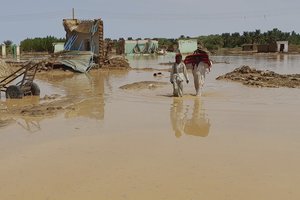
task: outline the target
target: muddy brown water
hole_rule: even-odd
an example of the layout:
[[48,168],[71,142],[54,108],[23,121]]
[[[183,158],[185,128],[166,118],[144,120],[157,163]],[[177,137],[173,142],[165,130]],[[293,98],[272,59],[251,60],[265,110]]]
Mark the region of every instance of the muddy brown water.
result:
[[[202,98],[195,97],[192,83],[184,86],[185,97],[181,98],[172,98],[171,84],[153,89],[123,90],[119,86],[141,81],[150,81],[169,82],[168,73],[163,71],[161,77],[153,77],[154,72],[137,70],[125,71],[94,71],[87,74],[79,74],[64,76],[51,75],[39,77],[38,82],[42,91],[42,97],[48,95],[54,98],[26,98],[22,100],[9,101],[1,100],[0,134],[0,199],[11,200],[19,199],[28,200],[53,199],[152,199],[278,199],[298,199],[300,195],[300,149],[300,90],[287,88],[252,88],[237,83],[215,80],[216,77],[228,72],[241,65],[254,66],[259,69],[266,69],[281,73],[299,73],[300,55],[264,55],[262,56],[224,56],[212,57],[219,62],[227,61],[231,64],[215,64],[207,78]],[[163,69],[169,67],[156,64],[162,62],[168,62],[173,56],[154,58],[129,58],[133,67],[152,67],[158,69]],[[39,110],[34,114],[25,112],[34,109]]]

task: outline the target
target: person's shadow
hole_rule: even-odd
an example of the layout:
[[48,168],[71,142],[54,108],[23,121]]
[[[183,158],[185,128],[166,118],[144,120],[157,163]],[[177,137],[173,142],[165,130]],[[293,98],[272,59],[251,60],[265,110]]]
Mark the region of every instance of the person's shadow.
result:
[[[208,136],[211,124],[205,113],[200,99],[195,97],[194,101],[194,105],[192,107],[184,106],[183,103],[183,99],[181,98],[173,98],[173,104],[171,105],[170,114],[171,122],[173,131],[174,131],[176,137],[181,137],[183,134],[204,137]],[[192,109],[192,115],[191,113],[189,117],[189,110]]]

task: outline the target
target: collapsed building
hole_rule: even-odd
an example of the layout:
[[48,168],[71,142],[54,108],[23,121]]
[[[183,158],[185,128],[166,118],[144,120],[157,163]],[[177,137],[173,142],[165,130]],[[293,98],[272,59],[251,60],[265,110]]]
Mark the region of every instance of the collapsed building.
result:
[[66,32],[66,42],[64,46],[64,51],[59,53],[58,62],[66,66],[71,68],[76,71],[83,72],[88,71],[91,67],[95,65],[102,66],[104,63],[104,51],[103,28],[103,21],[100,19],[89,20],[67,19],[63,19],[63,25]]

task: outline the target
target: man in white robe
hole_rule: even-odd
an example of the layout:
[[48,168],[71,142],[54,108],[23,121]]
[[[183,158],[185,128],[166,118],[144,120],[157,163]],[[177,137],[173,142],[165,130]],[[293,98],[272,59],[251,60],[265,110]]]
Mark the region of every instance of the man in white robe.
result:
[[177,97],[182,97],[183,95],[183,82],[185,79],[186,83],[189,83],[189,80],[186,66],[182,60],[182,55],[180,54],[176,54],[175,61],[171,69],[170,76],[170,81],[173,85],[173,95]]
[[192,68],[192,72],[194,79],[194,84],[196,92],[196,96],[201,96],[202,91],[205,81],[205,77],[207,72],[208,74],[210,65],[205,62],[198,61],[197,63],[193,64]]

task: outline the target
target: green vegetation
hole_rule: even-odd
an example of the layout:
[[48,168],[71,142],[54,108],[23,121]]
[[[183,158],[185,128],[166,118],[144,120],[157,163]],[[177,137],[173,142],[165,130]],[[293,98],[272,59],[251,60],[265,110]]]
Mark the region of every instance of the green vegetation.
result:
[[14,43],[10,40],[7,40],[3,41],[3,44],[7,45],[5,46],[10,46]]
[[[291,48],[289,48],[298,51],[300,48],[300,35],[294,31],[290,32],[283,32],[276,28],[272,30],[263,33],[259,30],[252,31],[248,32],[246,31],[241,34],[239,32],[231,33],[216,34],[212,35],[205,36],[193,37],[193,39],[197,39],[197,41],[211,51],[215,51],[226,48],[239,48],[245,44],[269,44],[273,43],[277,41],[288,41]],[[44,38],[36,38],[30,39],[28,38],[22,41],[21,42],[21,50],[27,52],[53,52],[53,43],[58,42],[65,42],[65,38],[57,38],[52,36],[48,36]],[[152,38],[158,41],[159,48],[163,48],[169,51],[174,51],[177,47],[177,43],[178,39],[185,39],[189,39],[192,37],[182,35],[177,39],[161,38]],[[7,40],[3,42],[10,48],[13,44],[11,40]],[[117,40],[113,40],[114,46],[117,47],[119,45]],[[130,37],[128,39],[132,40],[134,38]]]
[[[220,35],[216,34],[216,35],[201,36],[194,38],[200,43],[204,45],[208,50],[212,51],[224,48],[235,48],[240,47],[244,44],[269,44],[273,43],[277,41],[289,41],[290,46],[295,46],[300,45],[300,34],[298,34],[294,31],[290,32],[283,32],[275,28],[273,30],[262,33],[258,30],[251,32],[244,32],[241,34],[237,32],[233,33],[224,33]],[[160,48],[162,43],[165,46],[172,46],[176,45],[177,40],[172,39],[158,38]],[[191,37],[186,37],[181,35],[179,39],[188,39]]]
[[65,39],[59,39],[52,36],[48,36],[45,38],[36,38],[30,39],[28,38],[22,41],[21,42],[20,46],[22,51],[29,52],[53,52],[53,43],[58,42],[65,42]]
[[155,38],[153,39],[158,40],[158,46],[161,48],[163,48],[169,51],[174,51],[174,47],[177,46],[176,39],[172,39],[160,38]]

